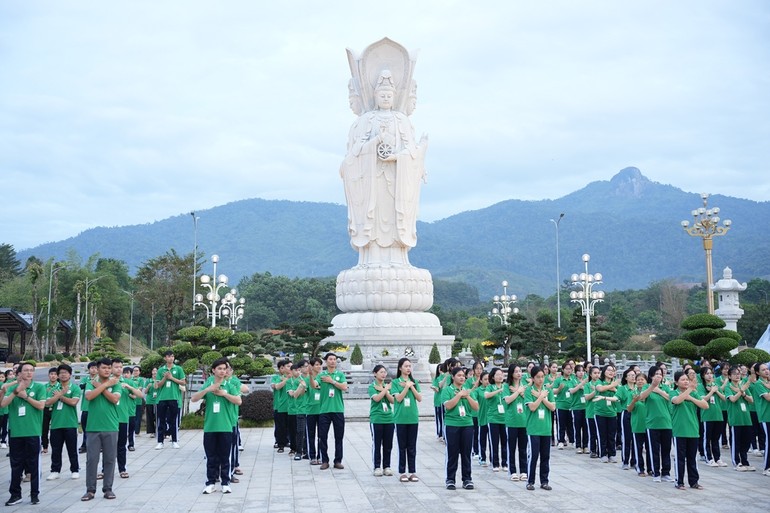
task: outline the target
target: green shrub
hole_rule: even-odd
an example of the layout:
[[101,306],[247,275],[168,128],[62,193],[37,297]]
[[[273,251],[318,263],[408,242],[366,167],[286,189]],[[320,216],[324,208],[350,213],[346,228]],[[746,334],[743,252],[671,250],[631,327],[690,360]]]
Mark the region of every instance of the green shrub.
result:
[[680,325],[684,330],[695,330],[701,328],[707,328],[718,329],[723,328],[727,325],[722,319],[713,314],[701,313],[699,314],[691,315],[683,320]]
[[725,337],[722,337],[711,340],[701,351],[702,356],[708,359],[724,359],[729,356],[729,352],[738,347],[739,342],[731,338]]
[[217,351],[227,357],[230,357],[230,355],[234,355],[238,356],[240,354],[244,353],[240,346],[231,346],[230,345],[221,348],[217,348]]
[[181,420],[180,427],[182,429],[203,429],[204,419],[204,415],[199,415],[195,413],[190,413],[183,416]]
[[718,335],[718,337],[723,337],[730,338],[738,342],[740,342],[743,338],[738,332],[730,330],[722,329],[718,330],[717,329]]
[[259,422],[269,421],[273,419],[273,392],[266,390],[258,390],[242,397],[242,403],[240,407],[240,413],[243,418]]
[[177,331],[175,338],[197,345],[204,342],[209,328],[202,326],[189,326],[181,329]]
[[720,330],[712,328],[704,327],[685,332],[681,335],[681,339],[687,340],[697,346],[705,346],[709,341],[720,337]]
[[210,346],[214,346],[218,348],[220,346],[224,346],[227,344],[225,342],[229,339],[232,333],[229,328],[217,327],[213,327],[215,328],[210,328],[206,336],[206,343]]
[[164,364],[164,358],[159,354],[155,352],[150,352],[143,357],[140,361],[140,367],[142,376],[151,376],[151,372],[153,368],[158,368]]
[[434,343],[429,354],[429,361],[428,359],[429,364],[436,364],[441,363],[441,355],[436,343]]
[[195,358],[197,355],[196,348],[189,342],[183,342],[173,346],[171,349],[174,353],[175,361],[183,362],[191,358]]
[[199,362],[197,358],[192,358],[185,361],[182,365],[182,367],[186,375],[190,375],[195,373],[199,367]]
[[221,353],[217,351],[209,351],[202,355],[200,362],[206,369],[210,368],[214,361],[223,357]]
[[351,365],[363,365],[363,355],[360,346],[356,343],[351,354],[350,361]]
[[253,335],[247,332],[236,332],[229,337],[228,345],[240,346],[249,345],[253,343],[254,339]]
[[79,361],[85,363],[83,362],[88,362],[90,361],[88,357],[86,356],[80,356],[79,359]]
[[471,349],[474,360],[478,362],[484,362],[486,357],[486,352],[483,345],[481,341],[476,341],[478,342],[474,343]]
[[695,360],[698,356],[698,347],[686,340],[676,339],[667,343],[663,346],[663,350],[666,355],[683,359]]
[[53,361],[58,359],[56,354],[49,354],[51,353],[44,355],[44,361],[49,362]]
[[749,366],[759,362],[766,362],[770,361],[770,355],[765,351],[760,349],[750,348],[739,352],[738,354],[730,358],[730,363],[736,365],[744,365]]

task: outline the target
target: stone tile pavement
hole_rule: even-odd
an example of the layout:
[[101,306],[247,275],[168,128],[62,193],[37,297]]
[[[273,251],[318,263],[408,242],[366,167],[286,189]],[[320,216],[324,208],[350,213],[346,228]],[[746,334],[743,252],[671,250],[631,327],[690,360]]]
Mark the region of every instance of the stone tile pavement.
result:
[[[432,513],[489,511],[493,508],[534,512],[556,511],[577,512],[601,509],[628,513],[654,511],[699,512],[729,509],[742,512],[767,511],[770,498],[770,478],[758,473],[738,473],[729,468],[711,468],[700,464],[702,491],[678,491],[669,483],[654,484],[651,478],[640,478],[632,471],[623,471],[617,465],[604,464],[569,450],[553,450],[551,461],[551,491],[526,491],[523,483],[510,482],[505,473],[474,466],[475,490],[444,490],[444,445],[436,441],[433,421],[426,419],[420,423],[417,461],[420,483],[399,483],[396,477],[374,477],[371,472],[371,445],[368,422],[347,422],[345,438],[344,470],[321,471],[306,461],[295,462],[286,454],[277,454],[273,448],[272,428],[242,430],[245,451],[241,453],[241,466],[245,474],[230,494],[203,495],[205,465],[201,431],[182,431],[180,439],[181,449],[154,450],[155,440],[143,434],[136,441],[136,451],[128,453],[129,479],[115,478],[116,501],[107,501],[98,494],[95,500],[83,504],[79,499],[85,490],[85,457],[81,455],[82,474],[79,480],[70,480],[68,471],[58,481],[44,481],[50,470],[50,453],[42,455],[41,503],[34,507],[29,504],[29,484],[23,484],[24,503],[4,510],[67,513],[94,511],[131,513],[135,512],[310,513],[417,512]],[[352,417],[363,417],[369,401],[348,401],[347,409]],[[0,456],[0,473],[7,484],[10,474],[8,459]],[[761,468],[759,457],[750,457],[750,463]],[[430,412],[430,403],[424,399],[422,412]],[[392,467],[397,467],[397,450],[394,446]],[[9,498],[3,489],[2,502]]]

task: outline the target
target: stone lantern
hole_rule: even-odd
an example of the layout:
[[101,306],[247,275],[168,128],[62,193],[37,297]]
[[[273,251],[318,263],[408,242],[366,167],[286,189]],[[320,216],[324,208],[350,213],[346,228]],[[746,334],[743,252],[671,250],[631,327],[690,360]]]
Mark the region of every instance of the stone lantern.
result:
[[732,278],[732,270],[727,266],[723,272],[723,278],[717,281],[710,289],[718,294],[718,309],[713,313],[726,322],[726,329],[734,331],[737,331],[737,322],[742,316],[744,312],[740,307],[739,302],[739,293],[747,289],[747,283],[742,284]]

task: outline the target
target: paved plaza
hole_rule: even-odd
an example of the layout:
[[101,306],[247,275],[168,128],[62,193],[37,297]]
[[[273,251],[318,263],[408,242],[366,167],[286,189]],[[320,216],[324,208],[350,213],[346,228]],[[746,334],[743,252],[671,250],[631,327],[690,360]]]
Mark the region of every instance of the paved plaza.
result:
[[[136,441],[136,451],[128,453],[129,479],[115,478],[116,501],[107,501],[98,492],[95,500],[85,503],[78,500],[85,490],[85,455],[81,455],[81,478],[70,481],[68,471],[63,472],[61,480],[45,481],[50,469],[50,453],[42,455],[41,504],[32,507],[29,502],[29,483],[23,483],[24,503],[13,507],[4,507],[2,511],[72,512],[164,512],[327,513],[402,512],[419,513],[456,511],[465,513],[503,508],[507,511],[549,512],[562,511],[576,512],[603,509],[625,513],[655,511],[682,513],[727,510],[738,512],[768,511],[770,496],[770,479],[759,472],[739,473],[729,468],[715,468],[699,465],[703,490],[678,491],[669,483],[653,483],[651,478],[639,478],[633,470],[623,471],[617,465],[605,464],[570,450],[552,450],[550,481],[553,491],[525,491],[525,483],[508,481],[506,473],[475,465],[473,471],[476,490],[447,491],[444,487],[444,445],[435,440],[433,421],[426,418],[420,425],[417,459],[419,483],[400,483],[397,477],[373,477],[371,470],[371,442],[368,423],[363,421],[368,410],[368,400],[351,400],[345,405],[352,419],[346,424],[344,470],[321,470],[308,464],[307,460],[296,462],[287,453],[277,454],[273,447],[273,428],[244,429],[242,433],[245,451],[241,453],[242,482],[232,485],[233,494],[203,495],[205,464],[201,430],[181,431],[179,449],[154,450],[155,440],[143,433]],[[10,474],[8,458],[2,458],[0,469],[6,484]],[[429,412],[431,403],[426,396],[421,405],[421,413]],[[750,462],[761,469],[760,457],[750,457]],[[392,465],[397,470],[397,450],[394,446]],[[1,497],[4,503],[8,495],[4,486]],[[64,468],[68,466],[65,453]]]

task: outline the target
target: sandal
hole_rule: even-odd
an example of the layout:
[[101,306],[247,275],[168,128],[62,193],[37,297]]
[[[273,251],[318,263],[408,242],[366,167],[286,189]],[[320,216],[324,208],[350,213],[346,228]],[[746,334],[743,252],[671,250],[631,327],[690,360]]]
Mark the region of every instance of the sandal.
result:
[[415,475],[417,474],[410,474],[408,478],[409,481],[412,482],[419,482],[419,480],[418,476]]
[[104,474],[102,473],[98,473],[97,476],[97,480],[103,479],[104,478]]
[[235,469],[233,473],[236,475],[243,475],[243,471],[240,469]]
[[81,498],[80,500],[86,502],[84,501],[89,501],[94,499],[95,498],[95,494],[92,492],[86,492]]
[[408,476],[406,474],[402,474],[399,479],[400,482],[408,482],[409,480]]
[[129,478],[129,476],[128,472],[124,471],[125,472],[120,472],[120,477],[123,478]]

